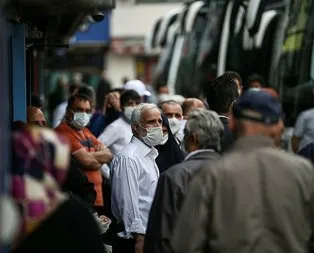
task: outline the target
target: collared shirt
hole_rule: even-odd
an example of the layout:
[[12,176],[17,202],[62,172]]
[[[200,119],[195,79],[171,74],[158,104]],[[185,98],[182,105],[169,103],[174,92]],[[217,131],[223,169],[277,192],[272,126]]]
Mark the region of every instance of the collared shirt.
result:
[[215,152],[215,150],[211,149],[198,149],[200,150],[196,150],[192,152],[191,152],[185,157],[184,161],[186,161],[190,159],[191,157],[201,153]]
[[132,133],[131,126],[123,117],[120,117],[120,118],[111,123],[109,126],[107,126],[103,132],[98,138],[99,141],[109,148],[114,155],[118,154],[130,141],[132,137]]
[[145,234],[146,231],[149,213],[155,192],[159,175],[159,171],[155,160],[158,155],[158,151],[154,147],[150,148],[137,138],[133,136],[131,142],[113,159],[111,166],[112,176],[112,210],[114,215],[118,221],[122,222],[125,228],[125,232],[117,234],[121,237],[132,238],[131,233]]
[[64,118],[66,111],[66,110],[68,103],[66,100],[65,102],[64,102],[57,106],[58,107],[54,110],[53,115],[53,127],[55,128],[61,123],[63,118]]
[[224,118],[228,120],[229,120],[229,117],[228,117],[224,115],[219,115],[219,118]]

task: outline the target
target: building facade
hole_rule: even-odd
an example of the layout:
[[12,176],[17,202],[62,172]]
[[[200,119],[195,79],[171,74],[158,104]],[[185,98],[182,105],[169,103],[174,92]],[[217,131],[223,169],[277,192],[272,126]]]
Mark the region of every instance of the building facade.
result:
[[147,84],[151,84],[154,69],[157,64],[158,58],[158,54],[149,54],[145,53],[144,46],[145,37],[151,30],[156,20],[170,10],[178,7],[183,2],[179,0],[116,0],[116,9],[112,12],[111,21],[111,46],[107,58],[107,73],[108,77],[115,87],[121,86],[123,77],[126,77],[130,79],[139,78],[143,80]]

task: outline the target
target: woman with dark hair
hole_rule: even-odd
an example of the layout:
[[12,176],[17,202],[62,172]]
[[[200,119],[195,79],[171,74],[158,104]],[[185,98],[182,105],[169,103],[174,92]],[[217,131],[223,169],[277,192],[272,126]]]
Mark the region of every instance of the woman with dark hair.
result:
[[180,148],[172,132],[171,131],[168,119],[166,116],[162,115],[163,125],[163,129],[164,137],[163,142],[165,142],[160,144],[162,145],[155,146],[159,153],[158,157],[156,158],[156,162],[158,166],[160,173],[161,173],[170,168],[170,167],[183,161],[185,156],[183,151]]

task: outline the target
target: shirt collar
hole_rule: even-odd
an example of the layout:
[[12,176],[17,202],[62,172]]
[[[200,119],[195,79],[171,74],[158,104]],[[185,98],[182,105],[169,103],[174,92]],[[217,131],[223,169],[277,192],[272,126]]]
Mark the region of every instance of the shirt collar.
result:
[[215,153],[215,150],[211,149],[199,149],[201,150],[197,150],[190,153],[185,157],[184,161],[189,160],[191,157],[196,155],[200,153],[211,152]]
[[139,154],[142,154],[143,156],[144,157],[148,155],[150,155],[155,159],[157,158],[158,154],[158,152],[156,148],[154,147],[150,147],[148,146],[140,140],[137,137],[133,136],[131,142],[137,146],[139,150],[138,149]]
[[229,117],[228,117],[224,115],[219,115],[219,118],[224,118],[229,120]]

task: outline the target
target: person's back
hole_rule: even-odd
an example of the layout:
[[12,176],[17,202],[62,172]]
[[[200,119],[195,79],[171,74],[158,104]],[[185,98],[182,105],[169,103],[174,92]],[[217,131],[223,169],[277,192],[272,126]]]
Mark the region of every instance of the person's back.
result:
[[314,170],[310,163],[303,159],[272,148],[261,148],[250,152],[251,147],[248,141],[245,148],[230,154],[228,158],[220,162],[218,167],[212,168],[211,180],[215,181],[215,196],[213,202],[214,209],[212,215],[212,229],[213,233],[209,239],[213,252],[308,252],[306,243],[311,235],[313,217],[308,215],[313,213],[314,201],[313,197],[314,189]]
[[233,107],[230,122],[230,129],[239,137],[224,157],[213,165],[207,164],[193,179],[177,225],[172,240],[173,252],[178,253],[208,252],[239,253],[269,252],[280,253],[309,252],[308,248],[312,243],[314,201],[314,168],[310,162],[298,156],[279,150],[276,146],[284,128],[280,102],[273,96],[265,92],[251,90],[244,93]]

